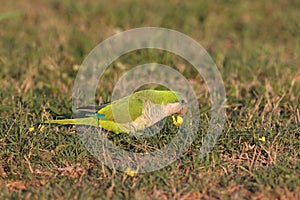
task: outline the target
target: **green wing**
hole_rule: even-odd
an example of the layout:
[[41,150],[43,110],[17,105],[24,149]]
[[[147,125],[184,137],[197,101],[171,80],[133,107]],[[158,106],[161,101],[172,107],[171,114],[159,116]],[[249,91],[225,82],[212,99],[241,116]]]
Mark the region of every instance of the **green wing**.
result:
[[98,111],[98,114],[103,114],[107,120],[113,121],[117,121],[119,123],[125,123],[130,122],[134,120],[139,116],[142,114],[143,107],[143,103],[144,104],[142,100],[133,96],[131,97],[125,97],[119,100],[115,101],[107,106],[103,108]]
[[115,120],[119,123],[127,123],[133,121],[140,116],[141,116],[144,108],[145,102],[148,101],[158,105],[170,103],[178,102],[179,96],[177,93],[170,91],[145,90],[142,90],[131,95],[120,99],[114,102],[99,110],[97,114],[104,114],[105,118],[111,121],[115,121]]

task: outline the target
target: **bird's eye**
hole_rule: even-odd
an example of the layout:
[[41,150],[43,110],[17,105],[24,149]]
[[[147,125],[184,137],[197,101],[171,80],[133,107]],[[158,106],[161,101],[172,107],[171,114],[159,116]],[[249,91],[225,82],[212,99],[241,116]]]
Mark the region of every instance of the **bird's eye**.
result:
[[183,104],[184,102],[185,104],[185,100],[183,98],[180,102]]

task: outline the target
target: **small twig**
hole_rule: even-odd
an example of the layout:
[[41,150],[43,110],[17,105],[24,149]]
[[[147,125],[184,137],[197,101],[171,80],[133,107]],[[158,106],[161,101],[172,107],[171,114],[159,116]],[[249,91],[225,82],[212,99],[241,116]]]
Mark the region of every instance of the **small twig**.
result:
[[34,172],[32,168],[29,160],[27,156],[25,155],[24,154],[24,158],[28,165],[30,172],[33,173]]

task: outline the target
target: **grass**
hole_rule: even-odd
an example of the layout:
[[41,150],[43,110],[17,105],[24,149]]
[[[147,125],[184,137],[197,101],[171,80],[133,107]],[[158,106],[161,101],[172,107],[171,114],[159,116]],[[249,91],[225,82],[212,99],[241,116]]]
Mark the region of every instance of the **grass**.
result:
[[[42,1],[4,1],[0,9],[0,193],[0,199],[112,199],[200,199],[299,199],[300,193],[299,161],[300,157],[300,101],[299,97],[300,89],[300,31],[299,14],[300,3],[296,1],[228,1],[216,0],[212,1],[184,2],[173,0],[167,2],[137,1],[84,1],[58,0]],[[143,26],[156,26],[170,28],[187,34],[204,46],[215,61],[222,75],[226,89],[227,101],[227,116],[225,128],[212,152],[208,153],[204,159],[198,159],[196,152],[200,147],[209,119],[209,114],[202,114],[198,136],[183,157],[165,168],[153,172],[131,176],[107,167],[100,162],[87,151],[72,127],[40,126],[41,122],[60,116],[67,117],[71,115],[71,94],[78,67],[86,56],[99,42],[120,31]],[[209,105],[209,94],[202,80],[185,61],[164,52],[140,51],[126,55],[114,62],[107,72],[107,79],[101,82],[97,99],[107,101],[115,83],[125,70],[135,65],[155,60],[176,68],[187,77],[195,90],[201,108]],[[167,128],[152,140],[136,140],[124,134],[116,136],[109,134],[110,139],[122,147],[138,151],[146,151],[156,145],[155,141],[169,141],[173,129]],[[266,142],[260,141],[261,137],[265,137]]]

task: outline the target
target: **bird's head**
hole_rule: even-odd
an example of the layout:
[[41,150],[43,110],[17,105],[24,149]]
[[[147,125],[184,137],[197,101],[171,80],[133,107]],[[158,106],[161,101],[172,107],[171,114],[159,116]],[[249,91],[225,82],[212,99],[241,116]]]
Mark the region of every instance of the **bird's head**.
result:
[[180,108],[178,112],[177,110],[177,114],[181,115],[186,113],[187,111],[188,103],[186,99],[184,98],[182,98],[179,102],[179,106],[180,104],[179,108]]
[[187,111],[188,102],[187,101],[185,98],[182,98],[177,104],[177,112],[173,113],[175,114],[176,113],[177,115],[172,115],[173,123],[176,127],[179,127],[183,122],[183,118],[178,115],[184,115]]
[[186,113],[187,112],[187,108],[188,104],[187,100],[183,98],[181,98],[178,102],[172,103],[168,103],[166,107],[167,115],[177,114],[181,115]]

